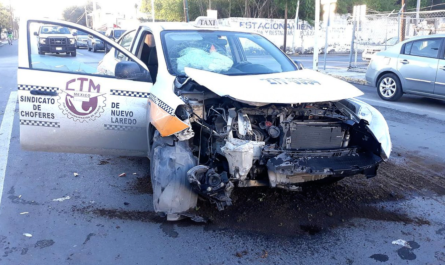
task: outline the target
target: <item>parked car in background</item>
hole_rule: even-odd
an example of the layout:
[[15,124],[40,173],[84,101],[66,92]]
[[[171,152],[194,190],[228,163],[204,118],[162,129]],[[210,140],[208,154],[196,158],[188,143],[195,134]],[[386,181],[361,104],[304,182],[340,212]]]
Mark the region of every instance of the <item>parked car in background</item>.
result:
[[362,60],[365,61],[371,61],[372,57],[378,52],[388,49],[388,48],[393,46],[399,42],[399,41],[398,37],[394,37],[389,39],[388,39],[380,44],[367,46],[364,50],[362,54]]
[[435,35],[414,37],[401,43],[397,44],[385,51],[380,52],[375,55],[367,69],[366,78],[370,84],[377,87],[377,92],[383,100],[396,101],[404,94],[412,94],[440,99],[445,99],[445,74],[444,45],[445,34]]
[[[87,44],[88,51],[92,51],[95,52],[99,50],[105,50],[106,46],[105,42],[102,40],[91,35],[88,35]],[[98,31],[103,35],[104,35],[104,32]]]
[[80,31],[76,31],[76,37],[75,35],[76,41],[76,47],[77,49],[82,48],[86,48],[88,47],[87,43],[88,39],[88,34],[86,32]]
[[[115,41],[117,41],[122,35],[122,34],[126,32],[126,30],[125,29],[121,29],[111,28],[106,31],[105,36]],[[110,45],[106,45],[106,47],[105,51],[108,52],[111,48],[111,46]]]
[[46,53],[55,53],[57,54],[64,53],[67,55],[76,56],[76,41],[75,36],[78,35],[74,32],[73,34],[67,27],[48,25],[44,25],[39,28],[38,32],[34,32],[34,35],[38,37],[38,54],[43,55]]

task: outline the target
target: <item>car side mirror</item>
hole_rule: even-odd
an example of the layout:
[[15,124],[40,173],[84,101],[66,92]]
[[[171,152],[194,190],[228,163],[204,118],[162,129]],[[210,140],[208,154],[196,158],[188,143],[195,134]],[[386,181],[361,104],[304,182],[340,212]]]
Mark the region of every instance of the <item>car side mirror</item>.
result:
[[141,67],[136,63],[132,61],[122,61],[118,63],[117,62],[115,69],[115,77],[119,79],[133,80],[138,81],[152,82],[151,77],[148,71]]
[[303,64],[297,60],[293,60],[293,61],[296,65],[298,68],[298,70],[303,70],[304,68]]
[[36,32],[32,33],[35,35],[33,36],[38,36],[38,33]]

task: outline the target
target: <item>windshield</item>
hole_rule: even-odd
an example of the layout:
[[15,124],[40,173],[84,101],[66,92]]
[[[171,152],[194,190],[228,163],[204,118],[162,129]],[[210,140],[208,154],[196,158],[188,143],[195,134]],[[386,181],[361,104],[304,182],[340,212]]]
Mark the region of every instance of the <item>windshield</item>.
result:
[[114,36],[116,39],[120,38],[120,36],[126,31],[124,30],[115,30],[114,32]]
[[53,26],[44,26],[43,28],[42,26],[40,33],[45,34],[70,34],[70,33],[69,29],[65,27]]
[[165,56],[170,73],[176,76],[184,76],[185,72],[184,68],[187,67],[209,71],[226,75],[248,75],[277,73],[293,71],[297,70],[294,64],[275,46],[265,38],[255,34],[221,31],[166,31],[162,32],[162,40],[165,52]]
[[398,40],[398,38],[396,37],[394,37],[389,39],[386,41],[387,46],[388,45],[393,45],[397,44]]

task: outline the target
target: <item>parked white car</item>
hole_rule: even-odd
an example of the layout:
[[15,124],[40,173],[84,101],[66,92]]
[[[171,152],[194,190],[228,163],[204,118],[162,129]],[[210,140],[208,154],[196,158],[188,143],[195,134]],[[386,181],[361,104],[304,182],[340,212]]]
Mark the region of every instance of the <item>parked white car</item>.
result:
[[[333,182],[362,173],[368,178],[376,176],[379,164],[389,158],[391,151],[391,142],[387,123],[379,111],[367,104],[354,98],[364,94],[350,83],[311,70],[301,69],[278,48],[260,34],[218,27],[215,19],[200,16],[195,23],[145,23],[125,34],[119,43],[108,42],[115,49],[108,54],[110,60],[103,60],[96,69],[90,59],[83,61],[83,57],[59,67],[49,68],[61,61],[46,61],[44,70],[35,60],[28,47],[28,20],[22,22],[18,71],[21,145],[25,150],[143,156],[150,158],[154,209],[167,215],[167,220],[177,220],[185,216],[194,216],[198,196],[211,201],[220,211],[232,204],[231,194],[234,188],[265,186],[293,191],[300,190],[303,183],[318,181]],[[52,23],[84,31],[107,42],[109,38],[103,38],[90,29],[69,22],[45,20],[31,20],[40,23]],[[255,53],[246,52],[250,47],[255,47]],[[37,101],[41,108],[34,107]]]

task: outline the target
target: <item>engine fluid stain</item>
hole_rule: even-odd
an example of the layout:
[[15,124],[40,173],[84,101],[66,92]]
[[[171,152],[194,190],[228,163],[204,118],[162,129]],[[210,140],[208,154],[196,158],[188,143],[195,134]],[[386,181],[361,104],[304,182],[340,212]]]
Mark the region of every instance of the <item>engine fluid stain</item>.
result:
[[173,238],[177,238],[178,236],[178,234],[175,230],[174,223],[166,222],[160,225],[161,230],[168,236]]
[[153,194],[152,190],[151,179],[149,175],[147,175],[143,177],[138,177],[134,180],[130,182],[128,187],[124,190],[127,192],[134,194]]
[[404,260],[415,260],[416,258],[416,256],[414,252],[413,252],[414,250],[419,248],[420,246],[417,242],[413,241],[408,241],[409,244],[411,248],[403,247],[397,250],[397,252],[400,258]]
[[38,247],[41,249],[52,246],[55,242],[52,240],[40,240],[35,243],[35,248],[39,248]]
[[[380,165],[377,177],[368,180],[363,176],[356,176],[344,179],[336,184],[321,186],[315,184],[304,186],[302,192],[293,192],[279,189],[261,188],[236,188],[232,195],[233,205],[220,212],[211,202],[199,200],[194,214],[207,218],[211,221],[203,227],[205,231],[218,231],[254,233],[256,235],[294,236],[298,234],[315,235],[341,226],[346,227],[353,225],[348,221],[355,218],[419,225],[427,225],[431,223],[422,217],[411,217],[403,213],[387,209],[384,203],[388,202],[397,203],[416,195],[431,196],[431,190],[440,196],[445,186],[445,179],[436,177],[425,172],[419,172],[407,163],[386,162]],[[164,224],[166,219],[153,212],[147,211],[126,211],[119,209],[100,209],[89,207],[74,210],[81,213],[90,214],[107,218]],[[131,184],[135,192],[151,190],[150,177],[146,176],[136,180]],[[170,226],[162,226],[163,231],[169,236],[174,236],[176,232]],[[202,224],[194,224],[190,221],[183,220],[175,223],[177,227]],[[403,249],[403,257],[408,257]],[[137,188],[143,186],[145,190]]]
[[371,256],[369,257],[377,261],[381,262],[385,262],[389,260],[389,257],[387,255],[381,254],[374,254]]

